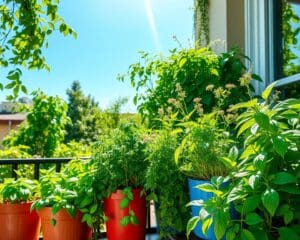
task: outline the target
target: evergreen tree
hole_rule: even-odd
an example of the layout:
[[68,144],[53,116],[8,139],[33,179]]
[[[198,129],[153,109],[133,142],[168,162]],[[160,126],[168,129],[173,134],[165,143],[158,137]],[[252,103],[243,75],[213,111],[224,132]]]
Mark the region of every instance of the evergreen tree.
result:
[[66,132],[65,141],[69,142],[73,140],[79,142],[79,141],[86,142],[92,142],[96,140],[102,129],[101,125],[101,121],[103,117],[100,109],[97,103],[93,97],[89,96],[85,96],[81,88],[79,81],[74,81],[72,84],[70,89],[67,89],[68,101],[68,112],[67,114],[71,120],[71,123],[66,126]]

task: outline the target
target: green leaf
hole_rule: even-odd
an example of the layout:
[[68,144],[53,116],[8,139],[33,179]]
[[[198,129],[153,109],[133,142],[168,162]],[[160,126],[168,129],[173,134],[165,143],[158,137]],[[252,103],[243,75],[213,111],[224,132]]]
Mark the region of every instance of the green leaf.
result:
[[56,225],[56,221],[53,217],[51,220],[52,221],[50,221],[52,226],[55,226]]
[[261,175],[256,174],[251,176],[250,176],[249,180],[249,184],[252,189],[256,189],[254,188],[259,184],[260,176]]
[[281,227],[280,229],[279,227],[279,232],[280,236],[279,240],[288,240],[286,239],[295,240],[299,240],[300,238],[300,237],[293,229],[286,227]]
[[200,217],[199,216],[195,216],[191,218],[190,218],[187,224],[186,233],[187,231],[187,236],[188,238],[191,232],[197,225],[200,220]]
[[202,232],[206,235],[208,230],[213,222],[213,221],[212,217],[210,217],[206,219],[202,222]]
[[218,211],[220,212],[217,212],[214,218],[214,232],[217,240],[220,240],[224,235],[226,231],[229,220],[228,216],[222,211]]
[[123,227],[128,225],[130,222],[130,216],[125,216],[121,219],[120,223],[122,227],[123,225]]
[[222,193],[222,191],[217,190],[213,185],[208,183],[203,183],[205,184],[202,184],[195,187],[202,191],[207,192],[211,192],[217,195],[221,195]]
[[242,209],[241,213],[244,214],[246,214],[250,212],[255,210],[259,205],[261,201],[261,199],[260,195],[254,195],[252,196],[251,196],[247,198],[246,199],[242,205],[242,206],[241,210]]
[[130,218],[130,222],[134,225],[136,226],[139,225],[139,222],[136,216],[135,215],[131,215]]
[[52,207],[52,211],[53,215],[57,215],[56,214],[61,208],[62,207],[58,204],[54,204]]
[[22,92],[26,94],[27,94],[27,90],[26,86],[22,85],[21,88]]
[[125,197],[125,198],[122,199],[120,203],[120,208],[124,209],[125,208],[129,206],[130,200],[130,199]]
[[281,185],[289,183],[295,183],[296,181],[296,177],[293,175],[289,173],[285,172],[278,172],[280,173],[276,173],[273,180],[271,181],[276,184]]
[[98,206],[96,205],[98,204],[93,204],[90,210],[91,215],[92,214],[96,212]]
[[184,66],[187,61],[187,59],[186,58],[182,58],[179,63],[179,68],[182,68]]
[[289,144],[285,141],[284,140],[281,136],[277,136],[272,138],[273,146],[274,150],[283,158],[286,153],[288,149]]
[[236,162],[232,161],[230,158],[226,157],[221,157],[220,159],[224,165],[230,168],[232,168],[236,166]]
[[245,222],[249,225],[255,225],[263,221],[261,217],[256,213],[250,213],[246,215]]
[[275,214],[275,212],[279,204],[279,194],[273,189],[267,189],[262,195],[262,201],[264,206],[270,214],[272,216],[276,215]]
[[262,93],[262,97],[265,101],[266,100],[269,98],[270,94],[272,91],[277,82],[276,81],[274,82],[268,86],[267,87]]
[[254,236],[250,231],[246,229],[242,229],[241,234],[241,240],[256,240]]
[[254,117],[256,121],[261,128],[266,129],[268,130],[270,127],[270,121],[269,117],[265,114],[261,112],[256,112],[254,115]]
[[232,107],[231,106],[230,110],[236,110],[242,108],[251,108],[257,105],[257,101],[258,101],[257,99],[253,99],[247,102],[244,102],[236,104]]
[[236,235],[233,229],[231,227],[226,233],[226,240],[235,240],[236,239]]
[[285,212],[284,215],[284,223],[287,225],[292,221],[294,217],[294,213],[290,210],[289,210]]

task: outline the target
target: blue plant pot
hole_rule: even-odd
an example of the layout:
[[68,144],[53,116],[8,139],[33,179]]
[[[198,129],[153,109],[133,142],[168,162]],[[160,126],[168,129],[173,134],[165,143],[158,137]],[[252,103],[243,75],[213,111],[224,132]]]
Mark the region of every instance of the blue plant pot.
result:
[[[206,183],[210,183],[210,181],[202,180],[196,180],[188,178],[188,184],[189,188],[190,198],[191,201],[196,200],[200,200],[206,201],[213,197],[213,193],[204,192],[196,188],[198,185]],[[214,224],[212,224],[208,230],[206,236],[202,231],[202,223],[198,223],[193,232],[198,237],[202,239],[213,240],[217,239],[216,238],[214,232]],[[198,216],[200,211],[201,207],[195,206],[191,206],[192,217],[197,216]]]

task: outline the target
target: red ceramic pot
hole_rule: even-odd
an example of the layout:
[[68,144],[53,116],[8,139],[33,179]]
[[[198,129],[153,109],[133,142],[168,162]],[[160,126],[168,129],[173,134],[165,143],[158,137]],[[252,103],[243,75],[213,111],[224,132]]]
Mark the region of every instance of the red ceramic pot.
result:
[[[107,240],[144,240],[146,232],[146,213],[147,215],[146,206],[146,202],[144,194],[141,196],[141,189],[132,189],[134,198],[130,203],[129,207],[122,209],[120,207],[120,203],[124,196],[121,189],[111,194],[109,198],[104,199],[104,210],[105,214],[108,218],[108,221],[106,222]],[[123,217],[129,215],[129,208],[134,212],[138,220],[139,224],[137,225],[129,224],[126,226],[121,226],[120,222]]]
[[[61,209],[61,210],[57,212],[55,216],[53,216],[51,207],[45,207],[38,211],[38,215],[41,217],[42,227],[43,239],[46,240],[86,240],[90,239],[91,235],[91,230],[86,223],[81,223],[82,213],[78,211],[75,217],[73,218],[69,215],[65,209]],[[56,224],[53,226],[50,221],[54,218],[56,220]]]
[[30,212],[31,203],[22,203],[16,204],[8,203],[0,204],[0,227],[1,231],[0,232],[0,240],[16,240],[20,239],[25,240],[38,240],[40,231],[40,220],[38,216],[35,211]]

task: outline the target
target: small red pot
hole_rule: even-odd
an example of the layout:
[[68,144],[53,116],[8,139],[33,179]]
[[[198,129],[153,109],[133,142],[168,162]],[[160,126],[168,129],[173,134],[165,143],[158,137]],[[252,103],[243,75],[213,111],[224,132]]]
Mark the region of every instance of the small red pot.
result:
[[40,220],[38,216],[35,211],[30,212],[31,203],[20,203],[18,204],[4,203],[0,205],[0,240],[16,240],[20,239],[25,240],[38,240],[40,231]]
[[[42,227],[43,239],[46,240],[86,240],[91,239],[91,230],[86,223],[81,223],[82,213],[78,211],[74,219],[69,215],[65,209],[61,209],[55,216],[53,216],[51,207],[45,207],[38,211],[38,215],[41,217]],[[53,218],[57,221],[54,227],[50,222]]]
[[[146,206],[146,202],[144,194],[141,196],[141,189],[132,189],[134,198],[130,203],[130,206],[126,208],[122,209],[120,207],[120,203],[124,196],[122,193],[122,190],[117,190],[116,192],[112,193],[110,197],[104,199],[104,210],[105,214],[108,218],[108,221],[106,223],[107,239],[110,240],[144,240],[146,232],[146,213],[147,215]],[[138,225],[129,224],[126,226],[121,226],[120,222],[123,217],[129,215],[129,207],[135,214],[139,222]]]

